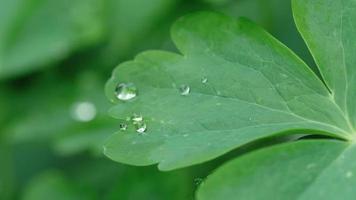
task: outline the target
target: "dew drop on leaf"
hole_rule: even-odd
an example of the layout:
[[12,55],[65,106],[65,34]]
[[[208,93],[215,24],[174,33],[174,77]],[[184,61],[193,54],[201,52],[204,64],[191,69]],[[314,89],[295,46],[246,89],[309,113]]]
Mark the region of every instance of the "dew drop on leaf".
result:
[[202,77],[201,81],[204,85],[205,84],[208,82],[208,78],[204,76],[205,77]]
[[127,130],[128,127],[127,124],[123,123],[122,122],[119,126],[120,130],[123,131]]
[[72,106],[71,114],[73,118],[74,119],[81,122],[88,122],[94,119],[97,113],[97,112],[96,108],[94,104],[90,102],[78,102],[80,103],[75,103],[73,107]]
[[136,126],[136,132],[140,134],[142,134],[146,132],[147,128],[147,127],[146,123],[142,122],[137,123],[135,124]]
[[122,83],[118,84],[115,90],[116,96],[119,100],[126,101],[130,100],[136,97],[137,95],[137,90],[136,86],[132,83]]
[[180,94],[183,96],[187,96],[190,92],[190,87],[187,85],[181,85],[179,89]]
[[194,181],[195,185],[197,185],[197,186],[201,184],[204,180],[203,178],[195,178]]
[[134,124],[137,123],[144,121],[143,120],[143,116],[142,115],[134,114],[133,115],[131,118],[131,119]]

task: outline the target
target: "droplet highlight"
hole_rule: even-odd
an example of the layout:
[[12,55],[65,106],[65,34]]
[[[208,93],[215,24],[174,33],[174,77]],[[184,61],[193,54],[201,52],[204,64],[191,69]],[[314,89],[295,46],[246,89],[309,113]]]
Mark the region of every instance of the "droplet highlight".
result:
[[353,172],[352,171],[348,171],[346,174],[346,178],[351,178],[353,176]]
[[144,134],[146,132],[147,128],[147,127],[146,123],[142,122],[137,123],[135,124],[136,128],[136,132],[140,134]]
[[133,117],[132,115],[131,119],[134,124],[137,123],[144,121],[143,120],[143,116],[140,114],[133,114]]
[[137,95],[137,90],[136,86],[132,83],[121,83],[119,84],[118,84],[115,90],[116,96],[119,100],[126,101],[134,99]]
[[195,178],[194,180],[194,184],[198,186],[199,185],[203,183],[204,179],[202,178]]
[[190,88],[188,85],[181,85],[179,89],[179,91],[182,96],[186,96],[189,95],[191,89]]
[[208,78],[204,76],[203,78],[202,76],[201,83],[205,84],[208,83]]

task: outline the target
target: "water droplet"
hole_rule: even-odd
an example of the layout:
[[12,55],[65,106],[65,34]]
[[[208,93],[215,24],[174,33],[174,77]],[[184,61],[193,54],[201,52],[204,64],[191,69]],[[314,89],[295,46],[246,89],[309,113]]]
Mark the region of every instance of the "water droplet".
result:
[[188,134],[184,134],[183,137],[188,137],[190,135]]
[[195,185],[199,185],[204,181],[203,178],[195,178],[194,181]]
[[119,100],[126,101],[130,100],[136,97],[137,95],[137,90],[136,86],[132,83],[121,83],[119,84],[118,84],[115,90],[116,94],[116,96]]
[[143,122],[140,122],[136,124],[136,132],[140,134],[144,134],[145,133],[147,129],[147,125]]
[[184,96],[188,95],[190,92],[190,87],[187,85],[181,85],[179,89],[181,95]]
[[205,77],[202,77],[201,81],[204,85],[205,84],[208,82],[208,78],[204,76]]
[[143,116],[142,115],[134,114],[133,115],[131,118],[132,122],[135,124],[143,121]]
[[90,102],[78,102],[80,103],[75,103],[72,108],[71,113],[72,116],[75,120],[83,122],[88,122],[94,119],[97,113],[96,108],[94,104]]
[[346,178],[351,178],[353,176],[353,172],[349,171],[346,173]]
[[128,127],[127,124],[121,123],[119,126],[121,131],[123,131],[127,130]]

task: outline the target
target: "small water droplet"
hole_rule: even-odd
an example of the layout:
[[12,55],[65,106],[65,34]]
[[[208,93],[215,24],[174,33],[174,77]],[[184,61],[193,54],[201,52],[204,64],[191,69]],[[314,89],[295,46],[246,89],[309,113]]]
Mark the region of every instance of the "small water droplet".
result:
[[143,116],[140,114],[133,114],[133,116],[131,118],[132,122],[135,124],[143,121]]
[[130,100],[136,97],[137,95],[137,90],[136,86],[132,83],[121,83],[119,84],[118,84],[115,90],[116,94],[116,96],[119,100],[126,101]]
[[96,108],[94,104],[90,102],[78,102],[80,103],[75,103],[72,108],[71,113],[72,116],[75,120],[83,122],[88,122],[94,119],[97,113]]
[[127,124],[121,123],[119,126],[121,131],[123,131],[127,130],[128,127]]
[[190,92],[190,87],[187,85],[181,85],[179,89],[181,95],[183,96],[187,96]]
[[205,84],[208,82],[208,78],[204,76],[205,77],[202,77],[201,81],[204,85]]
[[346,173],[346,178],[351,178],[353,176],[353,172],[349,171]]
[[140,122],[136,124],[136,132],[140,134],[144,134],[145,133],[147,129],[147,125],[143,122]]
[[188,134],[184,134],[183,137],[188,137],[190,135]]
[[195,185],[199,185],[204,181],[203,178],[195,178],[194,181]]

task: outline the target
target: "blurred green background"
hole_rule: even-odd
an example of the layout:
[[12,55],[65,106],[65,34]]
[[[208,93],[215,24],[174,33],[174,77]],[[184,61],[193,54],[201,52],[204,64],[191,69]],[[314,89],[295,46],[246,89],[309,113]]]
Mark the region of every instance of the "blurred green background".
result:
[[205,164],[171,172],[159,172],[155,166],[147,167],[134,167],[116,163],[103,156],[102,151],[102,144],[108,136],[119,129],[119,124],[106,114],[110,104],[104,95],[104,85],[114,67],[121,62],[131,59],[139,52],[148,49],[164,49],[172,51],[176,50],[170,39],[169,30],[173,22],[184,14],[200,10],[214,10],[234,17],[245,16],[259,24],[292,49],[312,67],[314,64],[294,24],[289,0],[59,0],[0,0],[0,200],[13,199],[37,200],[48,199],[103,199],[188,200],[194,199],[194,191],[199,183],[217,166],[224,162],[228,157],[216,160]]

